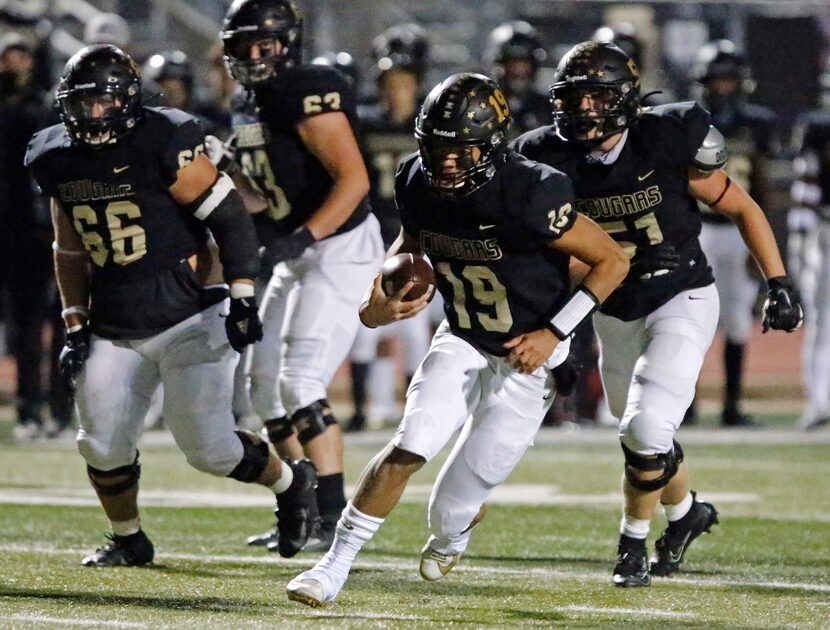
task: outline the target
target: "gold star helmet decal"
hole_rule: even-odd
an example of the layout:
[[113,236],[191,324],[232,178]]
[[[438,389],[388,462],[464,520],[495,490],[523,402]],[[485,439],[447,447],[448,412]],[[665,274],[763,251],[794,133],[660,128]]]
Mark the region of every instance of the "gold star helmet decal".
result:
[[468,119],[472,120],[475,116],[475,112],[473,111],[469,111],[467,114]]

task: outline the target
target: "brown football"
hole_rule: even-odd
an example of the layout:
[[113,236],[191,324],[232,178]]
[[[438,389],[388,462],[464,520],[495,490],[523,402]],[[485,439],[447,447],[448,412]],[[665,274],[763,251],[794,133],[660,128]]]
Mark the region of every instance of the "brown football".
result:
[[388,296],[392,296],[411,280],[416,283],[404,297],[404,301],[410,301],[420,297],[435,285],[435,273],[429,262],[419,255],[406,253],[393,256],[385,261],[382,268],[382,286],[384,293]]

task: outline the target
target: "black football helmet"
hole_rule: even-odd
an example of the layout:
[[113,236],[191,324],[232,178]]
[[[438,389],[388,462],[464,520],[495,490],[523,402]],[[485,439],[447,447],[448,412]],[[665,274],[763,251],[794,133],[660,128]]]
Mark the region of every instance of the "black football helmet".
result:
[[[515,20],[503,23],[491,31],[483,55],[484,65],[498,83],[513,93],[524,93],[531,88],[539,68],[544,64],[548,56],[538,31],[526,21]],[[511,61],[526,61],[530,68],[530,76],[512,76],[509,67]]]
[[[460,73],[451,76],[433,88],[426,98],[416,121],[415,135],[418,141],[422,168],[428,183],[434,191],[455,198],[463,197],[480,188],[493,178],[497,170],[505,161],[507,142],[507,128],[510,121],[510,111],[506,97],[494,80],[480,74]],[[449,160],[453,166],[446,165]]]
[[142,68],[142,76],[145,81],[151,81],[158,83],[170,79],[180,80],[189,91],[193,88],[194,80],[194,71],[186,53],[179,50],[165,50],[150,57],[144,64]]
[[[750,67],[744,56],[739,53],[735,44],[729,40],[717,40],[708,43],[701,47],[697,53],[695,62],[692,67],[691,78],[694,83],[693,96],[704,100],[710,107],[719,108],[725,105],[733,104],[737,101],[746,97],[754,91],[755,83],[752,78]],[[712,82],[715,78],[735,83],[733,90],[712,89]]]
[[634,122],[640,107],[640,77],[638,68],[632,59],[613,43],[586,41],[575,46],[564,55],[556,70],[550,92],[553,109],[553,119],[557,135],[564,140],[595,146],[607,138],[622,131]]
[[372,45],[372,55],[375,62],[375,71],[378,78],[388,70],[397,69],[405,70],[415,74],[419,81],[423,80],[427,69],[429,57],[429,42],[423,28],[413,23],[407,23],[391,26],[373,40]]
[[[220,34],[224,44],[225,60],[232,76],[243,85],[250,88],[271,78],[285,68],[301,63],[302,56],[303,18],[291,0],[234,0],[226,14],[222,30]],[[270,55],[256,59],[250,59],[251,44],[264,40],[274,40],[274,50]]]
[[115,46],[106,43],[85,47],[68,60],[57,90],[56,97],[62,120],[72,138],[77,142],[93,147],[98,147],[115,142],[134,128],[142,113],[140,72],[132,58]]

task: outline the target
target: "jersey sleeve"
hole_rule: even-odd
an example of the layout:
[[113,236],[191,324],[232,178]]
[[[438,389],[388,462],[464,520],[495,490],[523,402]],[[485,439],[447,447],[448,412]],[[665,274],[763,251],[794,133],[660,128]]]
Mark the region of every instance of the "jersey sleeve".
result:
[[576,220],[577,213],[572,207],[574,193],[572,184],[568,176],[558,170],[537,165],[533,170],[529,195],[528,210],[522,213],[522,222],[525,230],[533,240],[545,241],[556,240],[572,228]]
[[411,180],[413,176],[413,170],[417,168],[418,157],[416,153],[400,161],[395,178],[395,201],[401,221],[402,228],[406,234],[414,237],[418,236],[420,230],[413,207],[411,189]]
[[53,138],[57,133],[54,127],[39,131],[33,135],[28,144],[24,159],[24,165],[28,167],[35,182],[43,193],[51,197],[58,197],[57,188],[50,175],[52,171],[49,165],[49,153],[55,143]]
[[204,151],[205,134],[204,129],[197,119],[193,117],[189,117],[179,122],[170,130],[171,135],[165,146],[162,162],[163,176],[166,184],[170,187],[176,180],[178,171],[189,164]]
[[340,72],[335,69],[322,66],[315,66],[297,74],[293,79],[289,95],[284,105],[284,113],[291,124],[296,125],[304,119],[332,112],[344,112],[351,120],[355,119],[356,104],[354,96]]

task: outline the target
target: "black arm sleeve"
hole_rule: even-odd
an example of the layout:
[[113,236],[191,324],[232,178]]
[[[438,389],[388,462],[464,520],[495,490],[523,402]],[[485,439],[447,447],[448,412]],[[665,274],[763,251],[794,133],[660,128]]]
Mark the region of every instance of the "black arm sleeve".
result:
[[227,195],[204,220],[216,240],[226,282],[230,283],[235,280],[242,279],[255,280],[259,274],[260,266],[258,252],[259,244],[251,216],[246,210],[242,199],[237,190],[231,189]]

